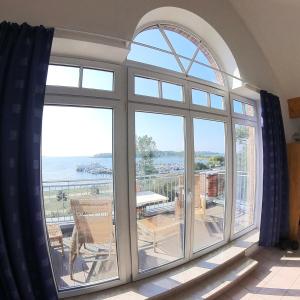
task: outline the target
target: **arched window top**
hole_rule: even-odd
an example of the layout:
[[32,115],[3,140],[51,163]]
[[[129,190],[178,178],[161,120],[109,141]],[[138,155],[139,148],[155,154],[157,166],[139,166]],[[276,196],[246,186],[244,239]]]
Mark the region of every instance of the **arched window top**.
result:
[[167,24],[159,24],[148,27],[136,35],[131,46],[131,50],[127,58],[131,60],[183,73],[188,76],[194,77],[221,85],[224,85],[222,73],[218,71],[220,68],[213,56],[200,39],[184,30],[176,26]]

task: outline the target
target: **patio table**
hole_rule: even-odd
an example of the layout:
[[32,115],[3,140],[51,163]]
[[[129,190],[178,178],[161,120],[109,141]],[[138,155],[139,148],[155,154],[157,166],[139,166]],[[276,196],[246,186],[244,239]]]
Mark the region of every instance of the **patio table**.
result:
[[136,198],[137,216],[140,218],[143,214],[147,206],[160,204],[163,203],[167,202],[169,199],[169,198],[160,194],[150,191],[144,191],[142,192],[137,192],[136,194]]

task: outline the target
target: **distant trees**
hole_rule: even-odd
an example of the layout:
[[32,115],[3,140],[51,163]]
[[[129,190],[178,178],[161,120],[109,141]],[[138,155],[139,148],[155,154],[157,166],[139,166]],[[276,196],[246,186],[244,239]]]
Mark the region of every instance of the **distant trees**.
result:
[[201,162],[197,162],[196,164],[195,162],[195,170],[206,170],[210,168],[206,165],[206,164]]
[[142,175],[149,175],[157,172],[154,166],[154,162],[155,152],[157,151],[156,147],[156,143],[152,137],[147,135],[143,135],[145,136],[138,136],[136,139],[136,154],[139,158],[140,156],[140,161],[138,162],[138,166],[139,170],[144,174]]
[[241,140],[239,139],[243,140],[248,138],[249,136],[249,132],[248,127],[244,126],[239,126],[235,128],[236,135],[236,139]]
[[209,158],[208,164],[210,168],[212,168],[224,166],[225,160],[224,156],[223,156],[217,155],[219,156],[214,156]]

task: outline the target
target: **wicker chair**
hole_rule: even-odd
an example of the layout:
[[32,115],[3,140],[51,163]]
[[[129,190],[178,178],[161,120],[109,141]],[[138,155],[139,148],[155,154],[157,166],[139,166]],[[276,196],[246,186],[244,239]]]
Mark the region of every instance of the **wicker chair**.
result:
[[107,246],[105,252],[93,251],[94,261],[104,260],[108,260],[111,256],[112,244],[114,239],[114,235],[112,215],[112,202],[109,200],[89,199],[71,199],[70,202],[72,212],[75,224],[72,235],[70,250],[69,264],[70,268],[70,276],[73,280],[73,268],[75,260],[83,244],[86,249],[86,244],[94,244]]
[[180,227],[183,222],[183,217],[182,217],[184,209],[183,203],[177,198],[175,201],[175,213],[172,217],[164,214],[160,214],[150,217],[138,220],[137,221],[138,235],[149,242],[153,243],[153,248],[154,252],[157,252],[158,244],[172,237],[180,235],[181,229]]

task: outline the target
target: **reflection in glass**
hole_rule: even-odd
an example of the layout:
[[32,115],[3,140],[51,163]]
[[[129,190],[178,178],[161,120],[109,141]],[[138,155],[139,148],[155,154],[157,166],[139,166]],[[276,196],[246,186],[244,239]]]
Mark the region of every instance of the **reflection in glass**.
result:
[[85,88],[98,89],[100,90],[113,91],[113,87],[114,73],[110,71],[91,69],[84,68],[83,70],[82,87]]
[[79,85],[79,68],[77,67],[66,66],[56,65],[49,65],[48,70],[47,80],[46,84],[49,85],[57,86],[78,87]]
[[224,222],[226,187],[225,132],[225,127],[223,122],[199,119],[193,119],[194,133],[194,176],[193,180],[194,218],[193,231],[194,229],[194,239],[193,248],[194,252],[217,243],[224,239]]
[[256,169],[255,162],[256,164],[255,141],[255,129],[254,127],[236,124],[235,127],[235,187],[235,213],[234,232],[236,233],[252,225],[254,221],[255,190],[256,182]]
[[246,104],[245,105],[245,112],[247,116],[254,117],[255,113],[254,108],[252,105]]
[[152,113],[136,112],[135,117],[136,157],[136,213],[137,227],[138,269],[141,272],[167,264],[183,257],[184,253],[184,218],[185,196],[185,161],[184,138],[184,118],[179,116],[175,116]]
[[159,84],[157,80],[150,79],[141,77],[135,76],[135,93],[136,95],[140,95],[158,98],[159,96]]
[[211,108],[219,109],[220,110],[224,110],[224,98],[222,96],[214,94],[210,94]]
[[192,103],[198,105],[204,106],[208,106],[208,93],[200,90],[192,89]]
[[183,102],[183,97],[182,86],[165,82],[162,82],[162,98],[170,100],[179,101]]
[[42,147],[42,171],[44,211],[49,242],[49,248],[54,275],[59,290],[72,288],[110,280],[118,278],[118,265],[116,252],[113,181],[112,136],[112,123],[113,113],[111,109],[103,109],[55,106],[45,106],[43,118]]

